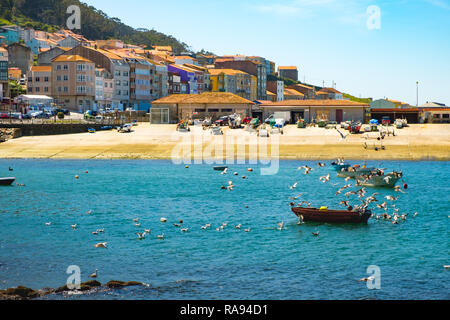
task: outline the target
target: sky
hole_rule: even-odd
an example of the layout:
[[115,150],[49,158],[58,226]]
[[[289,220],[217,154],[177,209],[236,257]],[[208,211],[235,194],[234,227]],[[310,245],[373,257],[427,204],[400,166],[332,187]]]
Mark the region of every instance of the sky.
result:
[[419,84],[419,105],[432,101],[450,104],[450,0],[221,0],[197,0],[193,1],[179,0],[162,1],[158,0],[127,0],[125,7],[123,1],[99,0],[81,0],[133,27],[152,29],[168,34],[189,45],[196,51],[204,49],[219,55],[238,54],[261,56],[276,63],[277,66],[296,65],[299,70],[299,80],[315,85],[331,87],[334,82],[338,90],[358,97],[378,99],[385,98],[399,100],[415,105],[417,100],[417,80]]

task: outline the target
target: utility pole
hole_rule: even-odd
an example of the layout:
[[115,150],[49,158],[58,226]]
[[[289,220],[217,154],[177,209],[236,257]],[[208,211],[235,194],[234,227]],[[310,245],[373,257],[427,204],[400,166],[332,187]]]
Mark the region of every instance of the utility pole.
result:
[[417,102],[416,106],[418,109],[419,105],[419,82],[418,81],[416,82],[417,88]]

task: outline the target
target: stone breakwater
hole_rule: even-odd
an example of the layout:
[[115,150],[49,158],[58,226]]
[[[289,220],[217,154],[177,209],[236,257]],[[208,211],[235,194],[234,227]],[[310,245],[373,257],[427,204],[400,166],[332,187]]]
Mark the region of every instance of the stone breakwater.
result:
[[114,280],[110,281],[104,285],[99,282],[95,280],[85,282],[81,283],[79,290],[71,290],[65,285],[59,288],[55,289],[50,288],[46,288],[39,290],[34,290],[26,287],[20,286],[15,288],[11,288],[4,290],[0,290],[0,300],[30,300],[44,297],[51,294],[56,294],[67,295],[75,293],[91,293],[101,291],[105,291],[113,289],[118,289],[127,287],[138,286],[143,286],[144,284],[139,282],[131,281],[127,282]]
[[6,141],[21,137],[22,135],[22,130],[18,128],[0,128],[0,142],[6,142]]

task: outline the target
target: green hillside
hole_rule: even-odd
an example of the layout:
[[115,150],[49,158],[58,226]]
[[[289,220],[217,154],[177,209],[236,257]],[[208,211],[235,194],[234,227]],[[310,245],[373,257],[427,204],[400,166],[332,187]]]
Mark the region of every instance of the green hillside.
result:
[[154,45],[171,45],[176,53],[189,50],[189,46],[185,43],[179,41],[172,36],[161,33],[154,30],[140,29],[135,29],[122,23],[118,18],[110,17],[105,13],[93,7],[76,0],[0,0],[0,25],[11,24],[16,24],[25,27],[30,27],[48,32],[52,32],[65,27],[67,19],[70,16],[65,12],[70,5],[78,5],[81,10],[82,23],[81,28],[77,33],[84,35],[87,39],[94,40],[119,39],[126,43],[144,45],[150,48]]

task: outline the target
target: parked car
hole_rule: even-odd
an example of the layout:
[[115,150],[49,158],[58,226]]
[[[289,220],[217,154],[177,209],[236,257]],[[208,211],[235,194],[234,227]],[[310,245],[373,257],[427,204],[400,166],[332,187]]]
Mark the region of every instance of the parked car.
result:
[[0,119],[10,119],[10,117],[8,113],[0,113]]
[[55,113],[57,114],[61,112],[65,115],[70,115],[70,111],[66,109],[61,109],[57,108],[59,109],[55,109]]
[[216,122],[215,121],[216,125],[221,126],[225,126],[229,124],[230,117],[228,116],[224,116],[220,117]]
[[254,119],[251,117],[247,117],[243,119],[242,122],[244,125],[250,124],[250,122]]
[[132,131],[132,129],[133,125],[131,124],[124,124],[124,125],[118,128],[118,132],[124,133],[128,133]]

